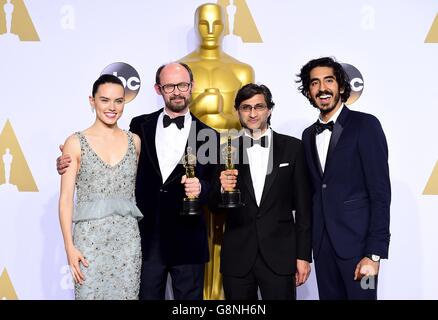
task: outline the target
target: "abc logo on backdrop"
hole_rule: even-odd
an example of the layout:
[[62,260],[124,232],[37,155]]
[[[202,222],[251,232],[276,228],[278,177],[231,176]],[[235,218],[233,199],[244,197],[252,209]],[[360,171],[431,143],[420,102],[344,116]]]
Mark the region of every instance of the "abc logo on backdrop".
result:
[[134,99],[137,95],[141,87],[141,83],[139,75],[137,71],[130,65],[126,63],[122,62],[115,62],[105,67],[101,74],[111,74],[118,77],[122,82],[125,88],[125,102],[128,103]]
[[364,84],[363,76],[357,68],[350,64],[345,63],[341,63],[341,64],[348,76],[350,80],[351,89],[351,93],[349,98],[346,104],[349,105],[353,104],[354,102],[358,100],[362,93],[363,92]]

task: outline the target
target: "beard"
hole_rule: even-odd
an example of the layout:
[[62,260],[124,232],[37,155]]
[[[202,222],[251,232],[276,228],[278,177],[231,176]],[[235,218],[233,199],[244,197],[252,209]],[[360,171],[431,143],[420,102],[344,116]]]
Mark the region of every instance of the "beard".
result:
[[[191,100],[190,96],[187,98],[183,96],[174,96],[169,99],[169,100],[165,102],[166,107],[173,112],[177,113],[187,108],[189,105],[191,101]],[[177,104],[172,101],[178,99],[182,99],[183,101],[183,103]]]
[[329,105],[326,107],[318,105],[316,101],[312,98],[309,98],[309,100],[313,106],[319,110],[321,114],[327,114],[334,110],[338,104],[341,97],[340,98],[340,94],[338,91],[335,95],[331,94],[333,93],[328,91],[322,91],[324,92],[319,92],[316,97],[318,98],[321,95],[326,94],[330,94],[334,96],[333,97],[333,101],[331,105]]

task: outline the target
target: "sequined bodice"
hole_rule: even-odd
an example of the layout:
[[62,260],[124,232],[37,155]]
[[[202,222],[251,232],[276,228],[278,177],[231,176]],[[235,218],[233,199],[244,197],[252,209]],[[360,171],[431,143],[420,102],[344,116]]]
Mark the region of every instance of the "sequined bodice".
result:
[[77,206],[83,202],[87,202],[106,199],[122,199],[135,201],[135,196],[134,192],[137,166],[137,160],[135,147],[132,134],[133,133],[124,131],[128,134],[128,146],[127,151],[122,160],[114,166],[112,166],[104,162],[89,145],[87,140],[83,134],[79,132],[75,133],[79,139],[81,147],[81,153],[80,168],[76,178],[77,201]]

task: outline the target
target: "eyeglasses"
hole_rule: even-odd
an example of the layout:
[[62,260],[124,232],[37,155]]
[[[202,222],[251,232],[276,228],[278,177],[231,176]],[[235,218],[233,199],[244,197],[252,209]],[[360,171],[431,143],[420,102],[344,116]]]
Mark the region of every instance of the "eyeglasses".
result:
[[176,86],[180,92],[187,92],[189,89],[191,85],[191,83],[183,82],[181,82],[177,84],[173,84],[157,85],[166,93],[170,93],[174,92]]
[[252,109],[253,109],[258,112],[263,111],[267,108],[267,105],[263,104],[257,104],[253,106],[246,104],[242,104],[244,105],[241,105],[237,108],[242,112],[248,112],[248,113],[252,111]]

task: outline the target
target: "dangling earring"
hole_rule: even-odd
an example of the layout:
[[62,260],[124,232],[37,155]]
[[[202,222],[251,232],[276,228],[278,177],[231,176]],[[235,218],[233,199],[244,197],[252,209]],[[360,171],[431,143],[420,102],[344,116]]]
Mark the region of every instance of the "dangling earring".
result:
[[91,111],[93,114],[95,110],[94,107],[91,107]]

